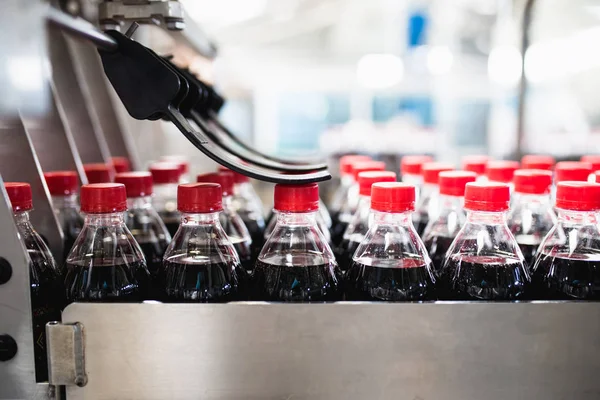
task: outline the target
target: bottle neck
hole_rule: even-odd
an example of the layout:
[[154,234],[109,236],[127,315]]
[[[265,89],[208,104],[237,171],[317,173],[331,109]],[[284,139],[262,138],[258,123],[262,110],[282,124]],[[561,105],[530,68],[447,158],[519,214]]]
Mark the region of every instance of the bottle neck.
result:
[[300,225],[315,225],[316,223],[317,210],[313,211],[293,213],[292,212],[276,211],[277,222],[278,224],[293,225],[299,226]]
[[598,223],[598,217],[597,212],[593,211],[577,211],[562,209],[557,209],[558,213],[558,221],[565,225],[594,225]]
[[75,194],[70,194],[72,195],[59,196],[55,196],[57,195],[52,196],[52,203],[55,209],[72,208],[78,208],[77,195]]
[[86,225],[99,226],[112,226],[124,224],[124,212],[115,212],[111,213],[91,214],[85,214],[85,218],[84,221]]
[[184,226],[189,226],[208,225],[219,224],[219,212],[212,212],[210,213],[182,213],[181,220],[181,224]]
[[231,195],[224,195],[222,198],[222,205],[224,210],[226,210],[230,211],[234,209],[233,206],[233,200]]
[[373,223],[377,225],[399,225],[408,227],[412,226],[412,211],[401,212],[397,213],[384,212],[380,211],[372,210]]
[[346,187],[350,187],[354,182],[354,180],[352,174],[343,174],[341,177],[341,186]]
[[14,219],[16,224],[25,224],[30,223],[29,215],[29,211],[21,211],[19,212],[15,212],[14,215]]
[[549,193],[547,194],[532,194],[526,193],[514,192],[513,197],[513,204],[521,203],[525,203],[530,204],[528,203],[546,204],[550,205],[551,201],[551,197]]
[[152,200],[151,196],[140,196],[142,197],[137,197],[127,198],[127,206],[129,210],[136,209],[144,209],[151,208],[151,200]]
[[459,210],[463,208],[464,204],[464,197],[460,196],[444,195],[440,193],[439,200],[439,210]]
[[507,211],[495,212],[486,212],[482,211],[466,210],[467,214],[467,223],[486,225],[497,225],[506,224],[507,216]]
[[155,197],[161,199],[168,199],[175,198],[177,193],[177,189],[178,183],[169,183],[167,184],[155,184],[153,189]]

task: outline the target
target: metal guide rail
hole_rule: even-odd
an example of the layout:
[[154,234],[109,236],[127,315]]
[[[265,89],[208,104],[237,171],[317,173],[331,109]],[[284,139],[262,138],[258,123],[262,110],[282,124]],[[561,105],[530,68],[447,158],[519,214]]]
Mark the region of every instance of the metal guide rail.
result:
[[[195,304],[71,304],[63,313],[63,325],[48,330],[51,383],[66,384],[67,399],[117,399],[132,398],[155,399],[294,399],[498,399],[519,398],[542,399],[600,399],[600,381],[594,378],[600,366],[600,304],[576,302],[492,303],[445,302],[421,304],[361,303],[342,303],[328,304],[292,304],[234,303],[223,305]],[[55,338],[72,338],[70,346],[56,345]]]

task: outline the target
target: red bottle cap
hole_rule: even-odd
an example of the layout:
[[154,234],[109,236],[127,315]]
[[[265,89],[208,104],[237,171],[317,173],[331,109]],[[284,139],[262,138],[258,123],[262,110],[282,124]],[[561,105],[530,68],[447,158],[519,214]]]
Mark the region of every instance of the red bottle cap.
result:
[[373,184],[371,194],[371,209],[376,211],[385,212],[399,212],[414,211],[415,205],[415,187],[409,184],[397,182],[380,182]]
[[547,155],[524,155],[521,161],[521,168],[524,169],[549,170],[552,170],[555,164],[555,160],[554,157]]
[[180,169],[181,175],[185,174],[189,172],[189,162],[185,156],[177,155],[169,155],[167,156],[162,156],[160,157],[160,161],[174,164],[178,165]]
[[318,186],[315,182],[311,184],[299,185],[288,185],[276,184],[274,192],[274,206],[275,210],[285,212],[305,212],[318,210],[319,204],[319,191]]
[[576,182],[570,181],[568,182],[560,182],[557,184],[556,203],[556,207],[560,209],[579,211],[593,211],[600,210],[600,184],[596,183],[582,182]]
[[182,184],[178,185],[177,194],[177,207],[180,212],[189,213],[209,213],[223,211],[222,202],[222,190],[220,185],[216,183],[190,183],[188,184]]
[[490,157],[485,155],[470,155],[462,158],[462,168],[466,171],[474,172],[478,175],[484,175],[486,171],[487,165],[490,160]]
[[374,183],[381,182],[392,182],[396,181],[396,175],[394,172],[386,171],[367,171],[359,173],[358,178],[359,190],[359,194],[363,196],[371,196],[371,188]]
[[113,168],[116,173],[130,172],[131,170],[130,164],[129,160],[125,157],[112,157],[111,160],[111,164]]
[[506,160],[496,160],[488,162],[486,169],[486,175],[489,181],[507,183],[512,182],[515,171],[520,168],[520,164],[516,161]]
[[422,167],[424,163],[431,162],[434,160],[431,156],[421,155],[407,155],[402,157],[400,166],[402,175],[406,174],[421,175]]
[[438,180],[440,189],[440,194],[452,196],[464,196],[466,184],[475,181],[477,177],[477,173],[470,171],[444,171],[438,174],[440,175]]
[[360,172],[373,171],[385,171],[385,163],[378,161],[362,161],[358,162],[352,164],[352,172],[354,181],[358,181],[358,175]]
[[234,176],[233,172],[227,171],[220,171],[216,172],[201,174],[197,176],[197,182],[204,183],[217,183],[222,187],[222,196],[228,196],[233,194]]
[[249,182],[250,178],[249,177],[223,166],[219,165],[218,167],[218,171],[232,172],[233,176],[234,184],[244,183],[245,182]]
[[358,162],[370,161],[372,159],[368,156],[364,155],[346,155],[341,157],[339,162],[341,174],[347,175],[352,173],[352,164]]
[[549,192],[552,181],[552,172],[547,170],[533,169],[521,169],[516,171],[515,170],[514,178],[515,192],[529,194],[545,194]]
[[44,173],[44,177],[49,190],[50,194],[56,196],[67,196],[76,193],[79,185],[78,176],[76,171],[53,171]]
[[568,161],[558,162],[555,167],[555,182],[572,181],[587,181],[589,176],[593,171],[591,164],[587,162]]
[[127,198],[130,198],[148,196],[152,195],[153,191],[153,179],[150,172],[138,171],[130,172],[118,173],[115,177],[115,183],[120,183],[125,185]]
[[112,174],[113,172],[111,167],[105,164],[99,163],[92,163],[83,165],[84,169],[89,184],[100,183],[108,183],[112,181]]
[[465,203],[464,208],[470,210],[476,211],[499,212],[509,210],[510,193],[510,189],[507,184],[498,182],[471,182],[466,184],[465,195]]
[[12,206],[13,212],[28,211],[33,209],[32,198],[32,193],[30,185],[28,183],[20,182],[5,182],[4,185],[8,195],[10,201]]
[[81,211],[85,213],[96,214],[103,213],[122,212],[127,210],[126,197],[126,190],[124,185],[119,183],[98,183],[96,184],[88,184],[81,187],[80,197],[81,205]]
[[592,166],[593,171],[600,170],[600,155],[585,155],[581,157],[580,161],[590,163]]
[[423,180],[425,183],[438,185],[439,174],[444,171],[454,170],[454,166],[452,164],[437,162],[428,162],[423,164],[422,168],[422,172]]
[[169,184],[178,183],[182,173],[179,165],[169,162],[158,162],[150,165],[149,170],[152,175],[155,184]]

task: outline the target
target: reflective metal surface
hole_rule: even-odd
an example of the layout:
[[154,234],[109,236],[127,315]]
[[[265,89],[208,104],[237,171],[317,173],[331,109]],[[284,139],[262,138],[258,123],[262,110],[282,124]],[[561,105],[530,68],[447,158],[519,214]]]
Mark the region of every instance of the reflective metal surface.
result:
[[600,399],[600,382],[596,377],[600,364],[600,303],[477,303],[383,304],[364,303],[312,304],[238,304],[222,305],[168,304],[72,304],[64,311],[63,320],[69,322],[79,321],[84,325],[86,366],[89,380],[85,387],[67,387],[67,399],[114,399],[118,398],[171,399],[437,399],[453,400],[476,399]]
[[85,364],[83,342],[83,328],[80,323],[68,324],[63,324],[59,322],[49,322],[46,326],[46,331],[47,339],[49,382],[54,385],[73,385],[84,386],[87,382],[87,376],[85,372]]

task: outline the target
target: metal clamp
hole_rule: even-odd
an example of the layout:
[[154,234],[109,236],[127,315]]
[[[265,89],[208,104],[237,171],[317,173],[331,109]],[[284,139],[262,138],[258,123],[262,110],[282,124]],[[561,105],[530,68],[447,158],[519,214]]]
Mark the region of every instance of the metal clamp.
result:
[[83,325],[79,323],[65,324],[58,322],[49,322],[46,326],[49,378],[50,385],[75,385],[81,387],[86,386],[88,379],[85,370],[84,345],[84,336]]
[[123,0],[119,1],[105,1],[99,4],[99,20],[100,26],[104,29],[117,29],[124,21],[134,21],[142,23],[150,23],[164,26],[169,30],[183,30],[185,27],[183,6],[177,1],[153,0]]

